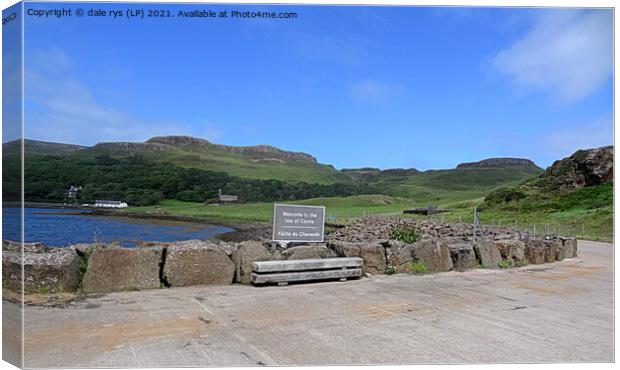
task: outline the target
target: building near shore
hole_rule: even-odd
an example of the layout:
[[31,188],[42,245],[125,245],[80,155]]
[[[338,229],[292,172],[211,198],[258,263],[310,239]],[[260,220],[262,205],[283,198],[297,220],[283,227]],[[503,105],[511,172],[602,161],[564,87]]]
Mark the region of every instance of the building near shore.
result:
[[96,200],[94,206],[94,207],[103,208],[127,208],[128,204],[124,202],[120,201],[112,200]]
[[218,198],[219,202],[225,203],[230,202],[237,202],[238,200],[238,196],[236,195],[228,195],[222,194],[222,190],[220,189],[219,188],[218,194]]
[[81,186],[77,186],[71,185],[69,189],[67,190],[66,194],[68,199],[76,200],[78,193],[82,188]]

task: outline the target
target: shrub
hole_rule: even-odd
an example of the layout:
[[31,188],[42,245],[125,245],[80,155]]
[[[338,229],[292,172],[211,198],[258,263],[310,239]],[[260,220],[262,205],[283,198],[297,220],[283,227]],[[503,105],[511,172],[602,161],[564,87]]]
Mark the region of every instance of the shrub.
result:
[[394,267],[392,266],[387,266],[385,270],[385,274],[387,275],[391,275],[395,273],[396,273],[396,271]]
[[420,240],[421,236],[419,232],[412,228],[402,227],[393,228],[390,232],[390,239],[392,239],[404,242],[410,244]]
[[510,260],[506,259],[502,259],[499,263],[498,265],[499,267],[504,269],[505,268],[509,268],[513,266],[512,262]]
[[414,273],[422,274],[430,272],[426,264],[422,262],[410,262],[408,266],[409,269]]
[[526,194],[520,189],[516,187],[505,187],[493,191],[487,195],[485,199],[485,203],[490,204],[496,204],[507,203],[520,200],[526,197]]

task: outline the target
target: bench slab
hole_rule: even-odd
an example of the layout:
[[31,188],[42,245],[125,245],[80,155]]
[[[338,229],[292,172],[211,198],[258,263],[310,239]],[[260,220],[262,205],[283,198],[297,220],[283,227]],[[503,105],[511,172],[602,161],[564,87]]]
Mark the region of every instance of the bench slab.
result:
[[312,270],[332,269],[353,268],[361,268],[364,259],[357,257],[344,257],[342,258],[308,259],[277,261],[262,261],[253,263],[253,272],[261,273],[274,272],[303,271]]
[[251,280],[253,284],[259,284],[293,282],[314,280],[335,279],[343,279],[363,276],[361,268],[353,268],[351,269],[322,270],[299,272],[291,272],[262,274],[252,273]]

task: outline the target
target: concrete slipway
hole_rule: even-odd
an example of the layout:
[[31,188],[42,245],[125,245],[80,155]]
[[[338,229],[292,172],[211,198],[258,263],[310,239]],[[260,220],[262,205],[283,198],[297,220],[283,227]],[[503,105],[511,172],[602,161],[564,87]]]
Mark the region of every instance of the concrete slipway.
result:
[[[374,277],[353,281],[257,288],[250,286],[193,287],[109,294],[80,301],[63,308],[27,307],[25,329],[25,367],[143,367],[374,364],[558,362],[613,362],[613,246],[605,243],[579,242],[579,257],[551,264],[531,266],[512,270],[477,270],[421,276],[398,275]],[[5,314],[16,313],[18,306],[4,301]]]

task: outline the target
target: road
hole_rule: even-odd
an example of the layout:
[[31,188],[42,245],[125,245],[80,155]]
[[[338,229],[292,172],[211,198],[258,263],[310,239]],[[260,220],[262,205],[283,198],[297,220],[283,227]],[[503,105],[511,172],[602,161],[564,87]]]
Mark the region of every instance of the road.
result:
[[[110,294],[86,299],[61,308],[25,307],[25,367],[149,367],[368,364],[502,363],[557,362],[613,362],[613,248],[611,244],[579,241],[579,258],[509,270],[477,270],[418,276],[402,275],[376,276],[355,281],[292,285],[285,287],[220,286],[179,288]],[[18,312],[16,304],[4,302],[5,315]]]

